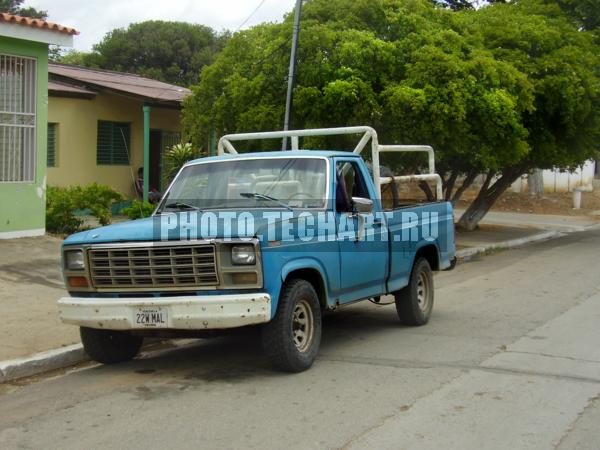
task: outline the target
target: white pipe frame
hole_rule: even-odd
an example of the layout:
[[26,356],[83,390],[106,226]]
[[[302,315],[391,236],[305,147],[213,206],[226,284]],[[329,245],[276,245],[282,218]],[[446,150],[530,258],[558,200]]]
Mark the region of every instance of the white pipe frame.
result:
[[[419,181],[436,181],[436,195],[438,200],[443,198],[441,177],[435,173],[435,162],[434,151],[431,146],[417,145],[379,145],[377,133],[373,128],[366,126],[297,130],[280,131],[249,133],[229,134],[221,137],[218,144],[218,155],[231,154],[239,154],[231,142],[250,140],[278,139],[291,137],[291,150],[299,150],[299,137],[343,135],[362,134],[362,138],[353,150],[353,154],[360,154],[371,140],[371,147],[373,170],[373,178],[378,199],[381,199],[381,185],[391,183],[392,179],[400,182]],[[380,168],[379,152],[428,152],[429,170],[427,174],[387,177],[380,178]]]

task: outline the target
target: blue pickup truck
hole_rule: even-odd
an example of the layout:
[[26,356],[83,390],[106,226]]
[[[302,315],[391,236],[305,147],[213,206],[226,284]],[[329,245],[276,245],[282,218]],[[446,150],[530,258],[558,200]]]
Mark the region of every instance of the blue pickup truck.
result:
[[[392,294],[401,323],[421,326],[429,321],[434,301],[433,271],[452,269],[455,259],[453,212],[450,202],[432,200],[421,203],[405,202],[385,194],[407,180],[434,183],[433,194],[440,198],[440,180],[434,169],[433,149],[422,146],[380,146],[375,131],[368,127],[343,128],[228,135],[219,141],[219,156],[194,160],[184,165],[167,190],[151,217],[81,232],[68,237],[62,247],[64,280],[70,296],[59,299],[61,321],[79,326],[83,347],[92,359],[102,363],[116,363],[134,358],[146,337],[202,336],[220,330],[249,326],[261,326],[264,351],[276,368],[297,373],[311,366],[320,348],[322,312],[363,300],[379,303],[382,295]],[[425,151],[429,156],[429,173],[398,176],[383,171],[379,164],[380,152]],[[354,152],[298,150],[300,138],[335,135],[363,134]],[[238,153],[233,144],[239,140],[290,138],[293,150],[276,152]],[[371,143],[371,162],[368,166],[359,154]]]

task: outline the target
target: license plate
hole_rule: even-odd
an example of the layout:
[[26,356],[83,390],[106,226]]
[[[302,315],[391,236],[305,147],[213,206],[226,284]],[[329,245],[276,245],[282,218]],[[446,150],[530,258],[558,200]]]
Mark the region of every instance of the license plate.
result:
[[164,328],[168,327],[167,310],[162,308],[156,307],[142,307],[136,309],[134,318],[136,325],[143,327],[156,328]]

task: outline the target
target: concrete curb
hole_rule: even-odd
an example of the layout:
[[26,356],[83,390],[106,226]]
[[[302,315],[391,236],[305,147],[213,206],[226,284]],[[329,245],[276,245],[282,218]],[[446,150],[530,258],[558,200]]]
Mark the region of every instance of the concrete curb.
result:
[[46,351],[34,354],[24,358],[20,358],[3,361],[0,361],[0,383],[3,383],[57,369],[59,369],[74,365],[81,362],[89,360],[88,356],[85,353],[81,344],[75,344],[65,347]]
[[512,248],[531,243],[552,239],[565,235],[567,233],[556,231],[548,231],[526,237],[505,241],[483,246],[480,246],[463,249],[456,252],[456,256],[459,260],[466,259],[478,254],[484,253],[491,250]]

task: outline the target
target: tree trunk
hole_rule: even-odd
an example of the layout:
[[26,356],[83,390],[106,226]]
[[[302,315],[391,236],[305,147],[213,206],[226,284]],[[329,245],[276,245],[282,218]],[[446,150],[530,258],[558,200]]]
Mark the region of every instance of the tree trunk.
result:
[[443,187],[444,189],[444,197],[446,201],[450,201],[454,187],[459,174],[459,172],[457,171],[453,171],[445,182]]
[[432,202],[436,200],[436,194],[432,191],[430,186],[429,185],[426,181],[420,181],[419,183],[419,187],[425,194],[427,198],[427,201]]
[[457,224],[458,227],[467,231],[472,231],[476,229],[480,221],[487,213],[502,193],[521,176],[522,170],[517,167],[513,167],[504,170],[496,181],[490,186],[494,174],[492,172],[488,173],[483,185],[476,198],[461,217]]
[[528,175],[528,190],[530,195],[535,195],[540,196],[544,194],[543,175],[543,171],[539,169],[535,169]]
[[474,170],[469,172],[459,188],[458,188],[453,196],[452,195],[451,201],[453,205],[457,203],[460,199],[464,193],[473,183],[477,177],[478,173]]

